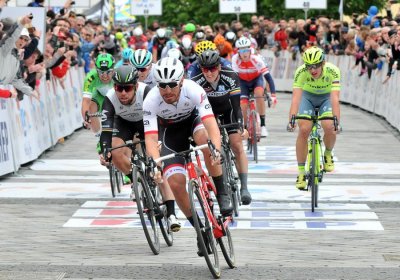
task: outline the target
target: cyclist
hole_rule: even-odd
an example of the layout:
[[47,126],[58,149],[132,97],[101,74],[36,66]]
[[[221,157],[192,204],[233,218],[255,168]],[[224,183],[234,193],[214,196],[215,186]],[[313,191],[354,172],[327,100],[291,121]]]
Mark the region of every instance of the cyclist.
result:
[[[217,150],[221,149],[220,133],[205,91],[197,84],[190,80],[184,79],[184,66],[178,59],[167,57],[157,62],[154,69],[154,74],[158,85],[151,90],[143,104],[146,147],[147,154],[156,159],[161,156],[158,146],[159,133],[162,140],[161,155],[165,155],[174,152],[178,152],[188,149],[190,145],[189,137],[193,137],[195,143],[199,145],[206,143],[209,137],[215,145]],[[179,207],[193,226],[193,221],[188,194],[186,190],[185,161],[183,157],[177,157],[162,162],[164,176],[171,188]],[[217,198],[220,208],[220,212],[224,215],[230,215],[233,209],[230,203],[230,198],[226,191],[223,183],[222,170],[219,164],[219,157],[213,161],[210,156],[210,151],[207,149],[203,151],[205,163],[217,189]]]
[[[221,66],[219,54],[217,50],[207,50],[198,56],[197,60],[201,68],[201,74],[191,78],[191,79],[199,84],[206,92],[214,113],[219,116],[223,124],[227,124],[239,122],[243,124],[243,119],[240,104],[240,88],[239,79],[237,73],[230,69]],[[232,149],[237,159],[237,167],[241,184],[241,200],[244,205],[250,204],[252,199],[247,187],[248,167],[248,160],[243,148],[242,138],[246,138],[247,130],[242,131],[244,132],[240,136],[236,127],[227,129]]]
[[168,39],[166,34],[166,30],[162,28],[158,28],[156,32],[156,36],[153,37],[152,51],[153,61],[154,63],[161,59],[162,52],[167,43]]
[[142,49],[147,49],[148,47],[148,43],[147,38],[143,33],[143,32],[142,28],[138,26],[133,31],[133,37],[132,35],[128,43],[130,47],[135,50]]
[[96,59],[95,64],[95,69],[93,69],[86,75],[84,83],[82,104],[81,111],[84,122],[85,127],[91,128],[93,132],[98,133],[100,130],[100,123],[97,123],[95,118],[89,123],[85,121],[86,116],[86,112],[91,113],[101,112],[104,99],[109,89],[111,89],[113,85],[112,79],[114,63],[114,57],[110,54],[99,54]]
[[226,40],[224,36],[220,34],[219,34],[215,37],[214,42],[215,44],[218,50],[219,50],[220,56],[230,61],[231,61],[233,53],[233,47],[230,42]]
[[150,51],[141,49],[134,51],[134,52],[130,59],[131,64],[138,70],[138,73],[139,77],[138,81],[146,84],[151,88],[153,88],[156,84],[153,73],[152,53]]
[[274,82],[270,73],[269,70],[260,56],[253,54],[252,55],[251,42],[247,37],[241,37],[236,42],[236,48],[238,49],[238,53],[233,56],[232,61],[232,69],[238,73],[240,81],[241,92],[241,106],[244,119],[247,120],[247,111],[249,94],[253,89],[255,98],[257,98],[256,103],[257,110],[260,116],[261,128],[261,137],[266,137],[268,134],[265,124],[265,109],[264,92],[265,84],[263,78],[264,77],[270,86],[271,96],[276,99],[275,87]]
[[130,47],[123,49],[123,51],[121,53],[121,60],[120,60],[116,63],[115,67],[118,67],[122,65],[126,65],[130,64],[130,59],[133,53],[133,51]]
[[[299,67],[296,71],[294,80],[292,100],[289,115],[289,119],[293,115],[309,116],[313,114],[315,107],[320,107],[319,116],[336,116],[339,122],[340,116],[339,98],[340,92],[340,69],[331,63],[325,61],[325,56],[323,50],[317,47],[310,47],[304,52],[303,57],[304,64]],[[305,164],[307,156],[307,140],[312,128],[312,122],[305,120],[298,120],[299,132],[296,143],[296,153],[298,165],[298,174],[296,183],[296,187],[301,190],[306,189]],[[336,139],[336,133],[335,133],[332,120],[324,120],[321,122],[324,133],[323,141],[325,145],[324,158],[325,163],[324,168],[328,173],[334,170],[334,165],[332,153]],[[289,120],[288,130],[295,129],[291,125]]]
[[194,45],[190,37],[188,36],[186,36],[182,38],[182,41],[180,45],[180,49],[182,53],[182,58],[181,60],[184,65],[185,70],[187,70],[194,61],[196,61],[196,54],[194,49]]
[[[216,46],[213,42],[206,40],[198,43],[195,48],[195,52],[198,57],[203,51],[207,50],[217,50]],[[197,61],[194,61],[191,65],[187,71],[187,76],[190,78],[198,75],[201,74],[201,70],[199,65]],[[223,58],[221,58],[220,62],[222,66],[230,68],[232,67],[230,61]]]

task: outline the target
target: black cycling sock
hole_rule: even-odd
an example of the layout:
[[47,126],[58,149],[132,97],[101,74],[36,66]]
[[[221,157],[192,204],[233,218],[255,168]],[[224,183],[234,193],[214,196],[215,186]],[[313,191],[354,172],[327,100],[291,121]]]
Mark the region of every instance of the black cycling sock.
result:
[[169,216],[174,215],[176,216],[175,214],[175,210],[174,205],[175,207],[175,201],[173,200],[168,200],[164,202],[166,206],[167,210],[167,217],[171,217]]
[[217,191],[217,195],[221,195],[226,194],[226,192],[223,180],[223,175],[219,175],[221,176],[213,177],[212,178]]
[[265,115],[260,115],[260,124],[261,126],[265,126]]
[[239,178],[241,182],[241,189],[247,189],[248,174],[246,173],[239,173]]
[[[194,228],[194,221],[192,215],[191,217],[187,217],[187,219]],[[201,229],[203,227],[205,226],[203,225],[202,222],[198,216],[198,220],[200,224]]]

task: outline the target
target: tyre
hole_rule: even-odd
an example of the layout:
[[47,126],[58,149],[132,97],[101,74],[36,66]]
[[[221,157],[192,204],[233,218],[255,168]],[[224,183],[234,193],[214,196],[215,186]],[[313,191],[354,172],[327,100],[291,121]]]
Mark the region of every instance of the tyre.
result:
[[226,234],[226,235],[218,239],[219,244],[224,257],[227,263],[230,268],[235,268],[235,262],[236,262],[234,249],[232,237],[228,225],[225,230]]
[[165,241],[168,246],[172,246],[173,244],[173,232],[169,230],[167,214],[166,205],[162,204],[162,197],[160,191],[158,187],[155,187],[156,194],[155,195],[158,206],[158,207],[155,208],[159,208],[160,212],[157,219],[158,219],[158,223],[162,234]]
[[133,184],[138,213],[140,217],[141,223],[148,243],[152,251],[156,255],[158,255],[160,251],[159,233],[158,230],[156,218],[153,205],[153,199],[146,181],[142,173],[135,167],[134,167],[132,172]]
[[111,189],[112,197],[115,197],[116,195],[117,183],[115,173],[116,173],[116,169],[113,164],[110,164],[109,169],[108,167],[109,172],[109,176],[110,184]]
[[318,183],[317,164],[319,165],[317,157],[316,145],[316,141],[317,140],[313,139],[311,145],[311,156],[309,172],[309,178],[308,182],[309,184],[309,188],[311,191],[311,209],[313,213],[318,205]]
[[[195,228],[197,235],[198,244],[201,251],[206,261],[208,267],[210,271],[214,278],[220,278],[221,272],[219,262],[218,252],[216,246],[217,242],[214,236],[213,231],[213,227],[212,223],[208,218],[207,211],[204,203],[208,203],[202,199],[202,197],[199,190],[199,186],[196,181],[191,180],[189,183],[189,197],[191,206],[191,210]],[[204,241],[203,236],[205,236],[208,240],[210,252],[212,253],[208,254],[208,250]],[[196,200],[198,203],[199,209],[196,208]]]
[[258,139],[257,138],[257,115],[256,111],[252,111],[251,114],[251,122],[252,138],[252,145],[253,157],[255,162],[258,163],[258,158],[257,143]]
[[121,190],[124,183],[123,180],[123,176],[122,172],[118,171],[120,170],[115,169],[115,173],[117,189],[118,193],[121,193]]

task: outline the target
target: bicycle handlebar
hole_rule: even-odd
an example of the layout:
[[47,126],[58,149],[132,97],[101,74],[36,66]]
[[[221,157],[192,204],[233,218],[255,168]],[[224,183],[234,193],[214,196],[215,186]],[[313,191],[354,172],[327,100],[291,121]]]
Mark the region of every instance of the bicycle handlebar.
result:
[[330,116],[318,117],[314,116],[308,117],[310,116],[304,116],[292,115],[290,123],[290,124],[293,128],[295,124],[295,120],[303,120],[314,121],[329,120],[333,120],[334,126],[334,130],[337,131],[338,131],[338,125],[339,127],[338,121],[336,116]]
[[[154,162],[158,163],[171,158],[178,156],[182,156],[184,157],[193,152],[199,150],[207,148],[211,148],[210,147],[208,142],[207,144],[205,144],[191,148],[188,150],[180,152],[174,153],[169,154],[158,158],[153,160],[156,161]],[[212,144],[211,141],[210,143]]]

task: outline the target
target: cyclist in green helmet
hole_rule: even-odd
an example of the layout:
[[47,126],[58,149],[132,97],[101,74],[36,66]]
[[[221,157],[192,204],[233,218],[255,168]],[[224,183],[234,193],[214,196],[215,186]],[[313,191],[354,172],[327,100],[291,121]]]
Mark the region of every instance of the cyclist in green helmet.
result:
[[[323,50],[317,47],[311,47],[304,52],[303,57],[304,64],[299,67],[295,73],[291,106],[289,116],[289,123],[287,128],[290,132],[294,129],[290,122],[292,115],[309,116],[314,114],[314,108],[319,107],[319,116],[323,117],[332,116],[336,116],[339,124],[340,118],[340,106],[339,102],[340,88],[340,69],[331,63],[325,61],[325,56]],[[307,156],[307,141],[312,128],[312,122],[305,120],[298,120],[299,132],[296,144],[296,152],[298,164],[298,175],[296,183],[296,187],[301,190],[306,189],[305,163]],[[324,166],[325,171],[330,172],[334,170],[334,165],[332,153],[336,140],[336,134],[332,120],[322,120],[321,124],[324,131],[324,137],[323,139],[325,147],[324,158],[325,163]]]

